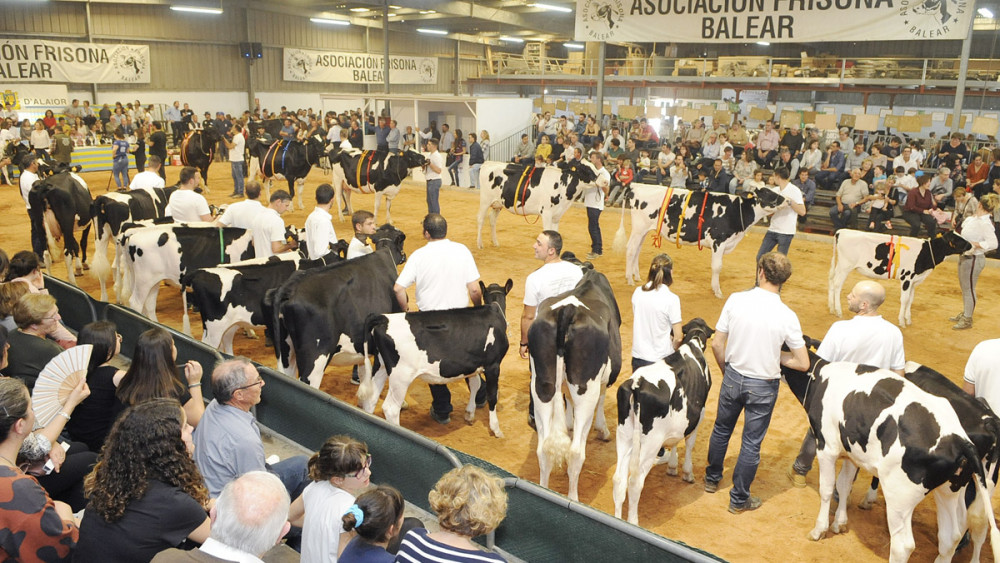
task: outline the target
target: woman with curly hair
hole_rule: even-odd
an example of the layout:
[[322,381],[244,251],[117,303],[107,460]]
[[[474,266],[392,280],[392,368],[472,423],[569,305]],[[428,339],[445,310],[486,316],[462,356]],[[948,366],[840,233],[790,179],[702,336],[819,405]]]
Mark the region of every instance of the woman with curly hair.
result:
[[429,494],[430,507],[438,516],[440,531],[431,533],[422,528],[416,528],[407,533],[402,542],[397,557],[397,561],[436,563],[446,562],[467,563],[481,563],[485,561],[506,561],[501,556],[481,549],[472,539],[495,530],[506,516],[507,498],[502,480],[473,465],[466,465],[449,471],[441,478]]
[[128,370],[122,378],[115,395],[122,403],[122,408],[135,405],[154,398],[174,398],[182,405],[186,415],[186,422],[195,428],[204,413],[205,407],[201,389],[202,367],[197,361],[188,361],[183,367],[183,378],[175,365],[177,351],[170,333],[161,328],[152,328],[142,333],[137,340],[134,356]]
[[193,451],[192,430],[179,403],[175,399],[159,398],[144,402],[126,410],[113,426],[97,464],[85,482],[89,500],[80,528],[81,532],[75,555],[75,561],[148,562],[160,551],[179,546],[188,539],[202,544],[209,536],[210,522],[207,512],[209,497],[201,475],[191,456]]

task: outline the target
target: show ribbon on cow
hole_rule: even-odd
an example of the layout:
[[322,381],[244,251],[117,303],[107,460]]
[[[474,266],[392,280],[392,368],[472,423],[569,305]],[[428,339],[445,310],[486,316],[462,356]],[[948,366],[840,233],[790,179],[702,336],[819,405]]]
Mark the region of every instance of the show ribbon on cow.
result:
[[898,276],[902,250],[909,249],[909,246],[902,244],[902,236],[898,237],[890,234],[890,239],[888,243],[888,279],[893,279]]
[[692,196],[694,192],[693,191],[689,191],[683,202],[680,213],[679,218],[679,222],[677,230],[676,239],[675,239],[677,248],[680,249],[682,240],[681,239],[682,229],[684,221],[684,216],[686,212],[687,207]]
[[698,239],[697,246],[699,251],[702,250],[702,238],[704,219],[704,213],[707,206],[707,199],[709,194],[708,190],[705,190],[703,201],[699,214],[698,221]]
[[674,187],[669,187],[663,200],[658,217],[654,236],[652,242],[655,248],[660,248],[662,243],[662,238],[661,229],[665,219],[667,211]]
[[[534,166],[525,167],[525,168],[516,186],[515,195],[515,201],[520,200],[520,206],[522,210],[522,214],[527,224],[527,214],[524,210],[527,194],[527,190],[535,171],[538,169]],[[536,220],[530,224],[536,224],[541,215],[536,215]]]

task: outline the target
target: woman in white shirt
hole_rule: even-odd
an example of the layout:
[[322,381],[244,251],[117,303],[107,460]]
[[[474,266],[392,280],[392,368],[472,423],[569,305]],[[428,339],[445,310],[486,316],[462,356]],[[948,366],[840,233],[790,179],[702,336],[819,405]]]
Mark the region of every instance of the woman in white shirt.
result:
[[819,171],[823,159],[823,155],[819,148],[819,140],[811,140],[808,145],[808,149],[804,152],[800,162],[800,169],[804,169],[809,170],[811,175]]
[[633,321],[632,368],[633,372],[640,367],[652,364],[670,355],[680,344],[682,336],[681,329],[682,318],[680,300],[669,288],[672,283],[672,259],[666,254],[659,254],[653,258],[645,284],[636,289],[632,295]]
[[991,192],[981,199],[975,212],[962,222],[961,236],[971,243],[972,249],[963,254],[959,260],[958,270],[959,282],[963,298],[963,312],[949,319],[956,322],[952,329],[959,330],[972,328],[972,319],[977,300],[976,293],[976,284],[985,264],[985,253],[998,248],[998,242],[992,219],[993,212],[1000,206],[1000,196]]
[[48,151],[51,144],[51,140],[49,135],[42,120],[38,119],[35,123],[34,128],[30,135],[30,141],[31,147],[40,158],[48,159]]
[[490,160],[490,139],[488,131],[482,130],[480,134],[479,142],[483,153],[484,160]]

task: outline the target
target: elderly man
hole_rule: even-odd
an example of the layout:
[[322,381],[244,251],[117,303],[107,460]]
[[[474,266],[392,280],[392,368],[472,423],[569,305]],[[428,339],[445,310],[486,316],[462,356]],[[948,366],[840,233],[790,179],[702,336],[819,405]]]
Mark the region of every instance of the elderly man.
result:
[[268,470],[278,476],[291,498],[297,498],[309,482],[306,470],[307,458],[303,456],[294,456],[273,465],[266,464],[259,428],[250,409],[261,401],[264,381],[252,363],[247,358],[235,358],[216,365],[211,377],[212,390],[215,397],[207,407],[193,435],[195,447],[194,459],[204,479],[211,497],[218,497],[227,484],[246,472]]
[[855,144],[853,140],[851,139],[849,134],[850,130],[846,127],[842,127],[839,131],[838,141],[840,145],[842,151],[848,154],[852,152]]
[[[904,373],[905,362],[903,338],[901,331],[896,325],[883,319],[878,310],[886,296],[884,288],[874,280],[864,280],[857,283],[847,297],[849,310],[856,314],[852,319],[835,322],[828,331],[816,353],[822,358],[830,362],[843,361],[868,365],[893,371],[900,375]],[[811,470],[816,453],[816,439],[810,429],[804,439],[799,454],[787,474],[794,486],[801,488],[806,486],[805,476]]]
[[272,563],[298,561],[298,555],[286,546],[276,546],[289,530],[288,516],[290,500],[279,479],[273,475],[263,471],[251,471],[226,485],[214,506],[210,509],[211,535],[200,548],[189,551],[172,548],[158,554],[152,561],[156,563],[210,563],[222,561],[248,563]]
[[849,179],[843,181],[836,194],[836,205],[831,207],[829,214],[833,223],[835,232],[852,224],[856,224],[861,205],[870,198],[867,183],[860,179],[862,174],[860,169],[856,168],[851,170]]
[[845,160],[845,167],[848,169],[861,168],[865,159],[869,158],[869,155],[865,152],[863,144],[859,142],[854,145],[851,151],[847,153]]
[[771,168],[771,163],[777,155],[777,150],[779,146],[779,138],[778,133],[773,127],[773,122],[769,120],[765,122],[764,129],[758,134],[757,141],[757,162],[763,167]]

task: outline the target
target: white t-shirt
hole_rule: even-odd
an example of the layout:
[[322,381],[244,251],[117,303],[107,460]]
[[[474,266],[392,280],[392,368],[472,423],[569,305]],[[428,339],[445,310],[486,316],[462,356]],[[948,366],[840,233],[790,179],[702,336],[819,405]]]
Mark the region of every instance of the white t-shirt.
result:
[[[445,168],[445,158],[440,152],[436,151],[430,153],[428,157],[429,162],[435,164],[442,172]],[[428,180],[441,179],[441,172],[435,172],[429,165],[425,172],[425,179]]]
[[219,219],[219,222],[226,226],[248,229],[252,229],[254,219],[266,208],[259,201],[255,200],[243,200],[229,205]]
[[21,173],[19,179],[21,195],[25,202],[27,209],[30,209],[30,204],[28,198],[28,193],[35,182],[39,180],[39,176],[36,174],[26,170]]
[[165,213],[168,216],[172,217],[177,222],[199,222],[203,220],[201,215],[206,215],[210,213],[209,207],[207,201],[202,195],[187,189],[178,189],[171,194]]
[[604,193],[602,186],[608,186],[610,182],[610,174],[606,168],[602,167],[597,173],[597,177],[592,186],[586,189],[584,196],[584,203],[586,207],[600,210],[604,210]]
[[844,361],[874,366],[879,368],[903,370],[905,364],[903,336],[898,326],[885,320],[880,316],[856,316],[849,320],[837,321],[829,329],[817,351],[817,355],[831,362]]
[[348,248],[346,258],[349,260],[354,258],[372,253],[373,249],[366,243],[359,240],[356,236],[352,238]]
[[473,256],[465,245],[445,239],[430,241],[423,247],[412,253],[395,283],[407,289],[416,282],[416,303],[420,311],[428,311],[467,307],[469,303],[467,284],[480,278]]
[[964,380],[975,385],[975,396],[985,398],[993,410],[997,411],[1000,406],[1000,366],[996,359],[1000,356],[1000,339],[993,339],[981,342],[975,346],[969,358],[965,369]]
[[716,331],[728,334],[725,355],[725,362],[743,376],[768,380],[780,378],[780,350],[783,343],[793,350],[805,346],[799,321],[794,312],[782,302],[779,295],[758,287],[750,290],[732,294],[725,304],[717,324]]
[[165,183],[164,179],[160,177],[158,173],[148,170],[136,174],[129,186],[131,190],[136,190],[140,189],[151,190],[154,188],[165,188]]
[[267,207],[262,210],[254,219],[252,223],[252,231],[255,254],[255,258],[267,258],[273,255],[271,242],[283,242],[285,239],[285,225],[279,213],[274,209]]
[[584,275],[581,268],[572,263],[560,260],[561,261],[546,264],[527,276],[525,284],[524,306],[536,307],[545,299],[565,292],[575,288]]
[[316,207],[307,218],[305,225],[305,234],[309,258],[314,260],[326,255],[330,252],[330,246],[339,242],[332,224],[332,218],[331,214],[322,208]]
[[680,299],[665,284],[653,291],[644,291],[642,287],[637,287],[632,296],[633,320],[633,328],[632,357],[648,361],[658,361],[674,352],[671,334],[672,325],[682,322]]
[[245,136],[241,133],[234,135],[232,142],[233,148],[229,149],[229,158],[230,162],[244,162]]
[[328,481],[319,481],[309,484],[302,493],[305,512],[302,530],[301,555],[301,563],[328,563],[337,562],[340,536],[343,529],[342,516],[354,503],[355,497],[348,492],[334,486]]
[[[775,233],[793,235],[796,233],[798,215],[790,205],[783,205],[772,215],[769,230]],[[803,204],[804,200],[800,189],[789,181],[784,188],[778,190],[776,185],[774,189],[790,203]]]

